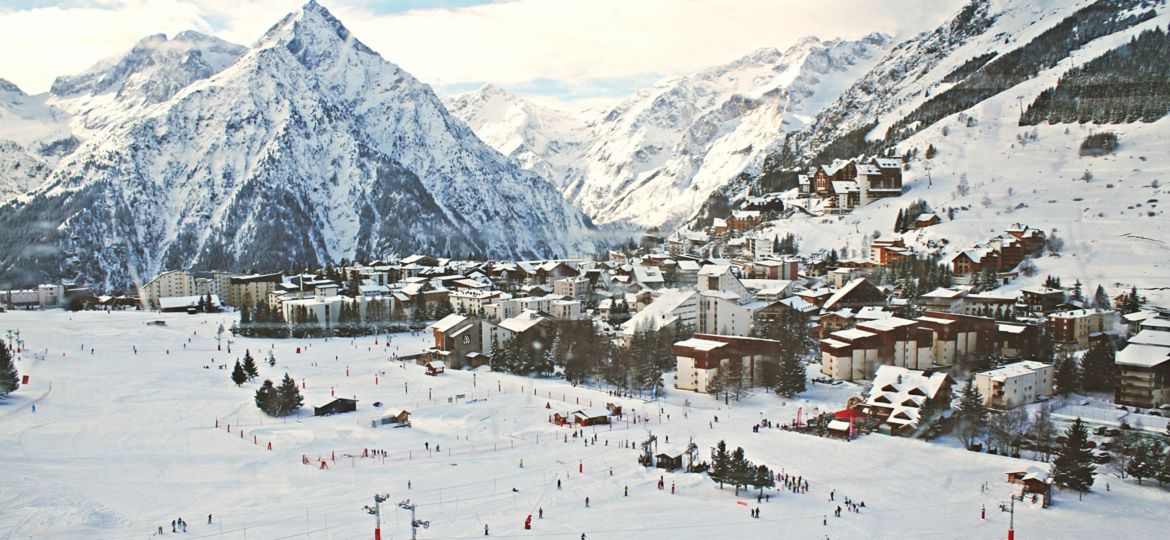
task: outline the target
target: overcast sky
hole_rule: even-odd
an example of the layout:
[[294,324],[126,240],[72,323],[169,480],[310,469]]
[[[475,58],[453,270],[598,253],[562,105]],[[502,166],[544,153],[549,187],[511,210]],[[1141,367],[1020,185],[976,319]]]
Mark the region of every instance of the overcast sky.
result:
[[[447,95],[471,89],[490,81],[531,97],[577,105],[624,96],[663,77],[685,74],[732,60],[763,47],[783,48],[803,36],[856,38],[877,30],[902,38],[933,28],[954,13],[966,0],[517,0],[492,2],[485,0],[321,0],[357,37],[387,58]],[[78,73],[103,58],[121,54],[144,36],[192,29],[248,45],[285,14],[300,7],[307,0],[0,0],[0,78],[6,78],[30,93],[45,92],[56,75]]]

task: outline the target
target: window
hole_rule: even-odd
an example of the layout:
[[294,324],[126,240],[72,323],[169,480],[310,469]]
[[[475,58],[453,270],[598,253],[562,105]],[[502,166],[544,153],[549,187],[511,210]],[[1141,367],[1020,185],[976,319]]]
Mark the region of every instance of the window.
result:
[[469,344],[470,342],[470,336],[465,335],[464,337],[463,335],[463,344]]

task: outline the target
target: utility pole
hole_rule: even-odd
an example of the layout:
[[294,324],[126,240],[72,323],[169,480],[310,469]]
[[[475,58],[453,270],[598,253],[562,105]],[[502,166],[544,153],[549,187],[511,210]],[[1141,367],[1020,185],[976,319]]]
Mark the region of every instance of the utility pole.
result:
[[389,495],[388,493],[379,495],[375,494],[373,498],[375,503],[374,507],[367,505],[363,507],[370,515],[374,515],[376,519],[376,525],[374,539],[377,540],[381,540],[380,527],[380,505],[388,499]]
[[429,521],[418,520],[415,515],[416,505],[412,504],[408,498],[398,503],[399,507],[411,511],[411,521],[412,533],[411,540],[417,540],[417,530],[420,526],[423,528],[429,528]]
[[1010,513],[1010,517],[1008,535],[1008,540],[1014,540],[1014,503],[1015,499],[1013,494],[1011,500]]

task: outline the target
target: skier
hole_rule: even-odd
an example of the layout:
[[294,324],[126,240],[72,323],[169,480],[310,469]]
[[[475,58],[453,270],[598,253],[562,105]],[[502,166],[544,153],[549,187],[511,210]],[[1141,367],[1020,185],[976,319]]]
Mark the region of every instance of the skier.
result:
[[585,505],[588,509],[589,508],[589,496],[585,497]]
[[484,536],[488,536],[489,534],[489,527],[486,523],[484,526]]
[[561,481],[559,478],[557,481],[557,489],[560,490],[561,490]]
[[624,491],[624,496],[628,497],[628,485],[626,485]]
[[538,508],[538,517],[539,519],[543,519],[543,508],[541,507],[542,508]]
[[172,533],[176,533],[177,532],[176,527],[177,526],[177,522],[176,520],[172,520]]
[[208,515],[208,519],[207,523],[210,524],[212,524],[212,514],[209,513]]

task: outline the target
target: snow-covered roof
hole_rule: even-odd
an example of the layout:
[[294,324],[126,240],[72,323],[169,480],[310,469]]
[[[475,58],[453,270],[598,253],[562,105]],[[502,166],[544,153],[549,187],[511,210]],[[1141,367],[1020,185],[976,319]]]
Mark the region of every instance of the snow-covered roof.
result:
[[1130,344],[1125,348],[1117,352],[1115,358],[1115,363],[1119,365],[1150,368],[1170,361],[1170,347],[1141,344]]
[[1030,374],[1039,370],[1052,367],[1051,365],[1038,362],[1025,360],[1002,366],[1002,367],[981,373],[979,375],[985,376],[997,381],[1002,381],[1010,377],[1013,377]]
[[922,295],[922,298],[953,299],[963,297],[966,295],[965,291],[939,287],[926,294]]
[[702,266],[699,271],[699,276],[708,277],[713,277],[720,276],[731,271],[730,265],[720,265],[708,264]]
[[697,338],[691,338],[686,340],[675,343],[676,346],[681,346],[703,351],[708,351],[725,346],[727,343],[716,341],[708,340]]
[[499,324],[500,327],[515,333],[523,333],[530,329],[545,318],[539,312],[531,310],[525,310],[516,316],[502,321]]
[[859,323],[858,327],[868,329],[866,330],[888,331],[907,326],[912,326],[916,324],[916,321],[891,316],[886,318],[867,321]]
[[843,339],[851,341],[858,339],[875,336],[877,334],[856,328],[852,328],[834,332],[830,335]]
[[1013,334],[1020,334],[1026,331],[1027,327],[1022,325],[1002,324],[997,324],[997,330],[1001,332]]
[[866,401],[867,405],[893,409],[887,423],[916,426],[920,418],[920,408],[927,400],[936,396],[948,380],[946,373],[936,373],[926,376],[924,372],[890,365],[880,365],[875,373],[873,384]]
[[833,192],[838,193],[859,192],[860,188],[856,182],[850,181],[832,181]]
[[439,332],[444,333],[450,330],[450,329],[468,318],[467,316],[456,314],[450,314],[431,325],[432,329]]
[[1162,347],[1170,347],[1170,332],[1166,332],[1153,330],[1142,330],[1127,340],[1131,347],[1133,344],[1150,345]]
[[672,313],[689,300],[697,296],[698,292],[691,290],[685,290],[667,289],[656,299],[636,314],[632,318],[621,325],[622,333],[631,334],[640,329],[657,329],[669,324],[673,324],[677,317]]
[[864,282],[866,282],[866,278],[857,278],[850,281],[843,287],[831,296],[824,304],[825,309],[831,309],[834,305],[842,300],[856,288]]
[[688,260],[681,260],[677,262],[677,267],[679,271],[696,272],[700,269],[700,265],[696,261]]

